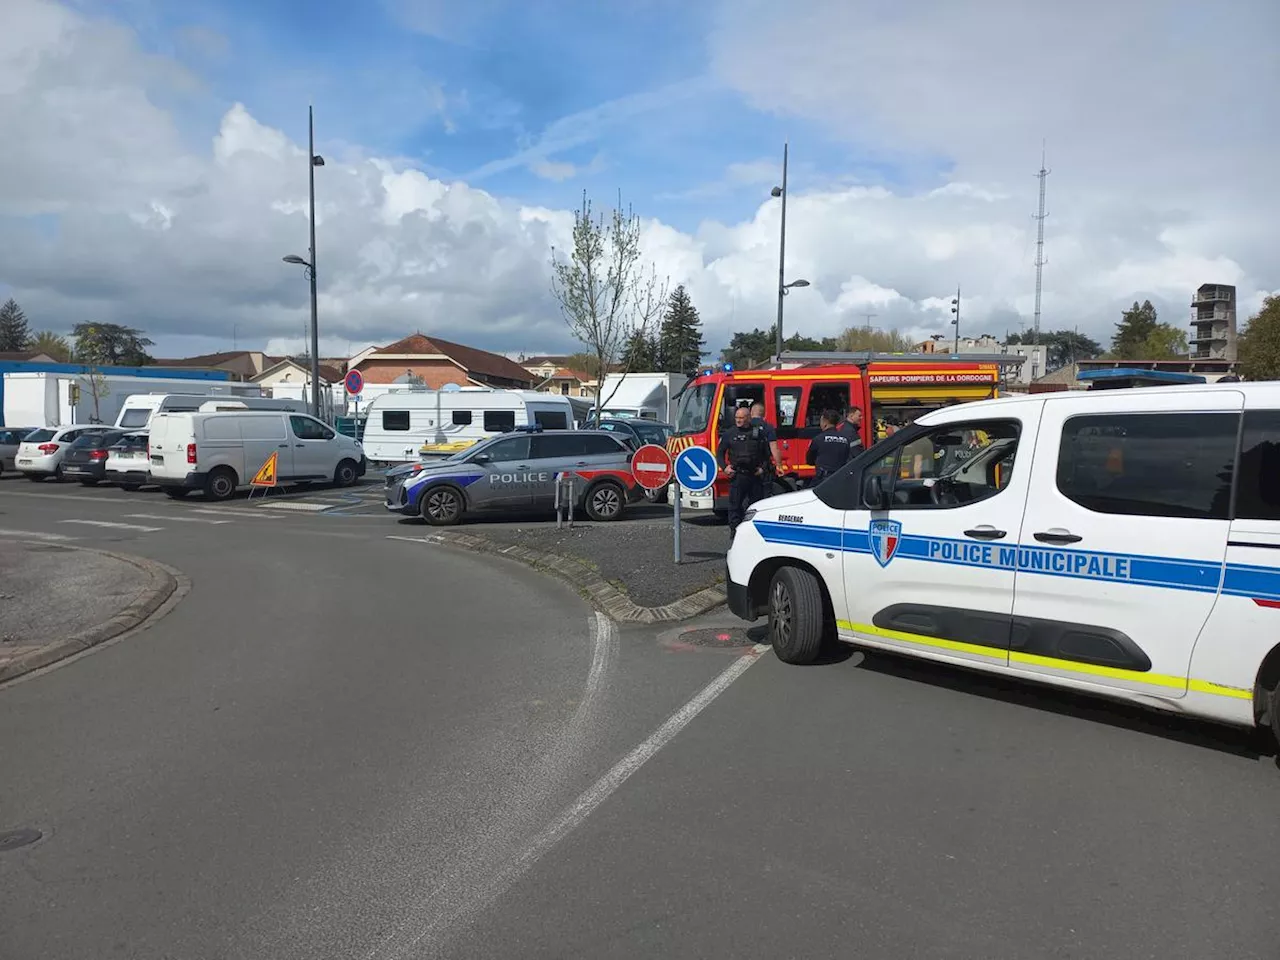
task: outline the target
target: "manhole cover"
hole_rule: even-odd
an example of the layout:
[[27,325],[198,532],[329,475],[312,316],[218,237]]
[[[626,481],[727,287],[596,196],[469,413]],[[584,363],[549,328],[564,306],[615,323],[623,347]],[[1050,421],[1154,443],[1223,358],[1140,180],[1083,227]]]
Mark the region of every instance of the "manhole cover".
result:
[[32,828],[22,828],[0,833],[0,852],[16,849],[33,843],[42,838],[42,832]]
[[736,647],[751,646],[754,642],[747,634],[746,629],[734,628],[729,629],[721,628],[687,630],[678,637],[680,641],[698,646],[721,647]]

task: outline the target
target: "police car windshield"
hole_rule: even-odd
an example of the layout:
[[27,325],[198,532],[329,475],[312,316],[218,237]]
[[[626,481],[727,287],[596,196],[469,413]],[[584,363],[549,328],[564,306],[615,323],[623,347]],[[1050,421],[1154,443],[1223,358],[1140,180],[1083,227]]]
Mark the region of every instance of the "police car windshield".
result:
[[675,427],[676,433],[681,434],[701,432],[707,428],[710,418],[717,385],[713,383],[705,383],[685,390],[680,399]]

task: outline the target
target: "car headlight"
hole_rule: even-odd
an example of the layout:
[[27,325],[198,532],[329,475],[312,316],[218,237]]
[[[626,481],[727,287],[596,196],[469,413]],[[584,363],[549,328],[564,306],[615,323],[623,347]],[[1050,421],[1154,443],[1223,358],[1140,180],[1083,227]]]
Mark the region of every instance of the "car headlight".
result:
[[744,516],[744,522],[748,522],[752,520],[756,515],[758,511],[755,509],[748,509]]

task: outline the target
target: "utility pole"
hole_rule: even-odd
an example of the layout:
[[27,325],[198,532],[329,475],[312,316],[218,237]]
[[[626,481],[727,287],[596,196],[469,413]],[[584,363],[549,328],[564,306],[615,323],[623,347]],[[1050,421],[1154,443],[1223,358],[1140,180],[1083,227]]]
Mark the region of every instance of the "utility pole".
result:
[[866,321],[865,329],[868,333],[872,330],[871,322],[878,314],[871,312],[862,314]]
[[954,319],[950,322],[956,327],[953,352],[959,354],[960,322],[960,314],[961,300],[960,287],[958,284],[956,296],[952,301],[951,311]]
[[784,142],[784,155],[782,171],[782,183],[780,188],[774,187],[774,196],[781,196],[781,220],[780,237],[776,334],[776,354],[780,358],[782,354],[784,338],[783,329],[783,306],[786,293],[785,276],[785,246],[787,187],[787,173],[789,144]]
[[1044,222],[1047,216],[1045,208],[1046,190],[1046,179],[1050,171],[1045,168],[1045,151],[1042,143],[1042,164],[1037,176],[1039,180],[1039,197],[1038,212],[1035,218],[1038,222],[1037,240],[1035,302],[1033,328],[1033,345],[1038,345],[1041,326],[1042,277],[1043,267],[1047,261],[1044,257]]

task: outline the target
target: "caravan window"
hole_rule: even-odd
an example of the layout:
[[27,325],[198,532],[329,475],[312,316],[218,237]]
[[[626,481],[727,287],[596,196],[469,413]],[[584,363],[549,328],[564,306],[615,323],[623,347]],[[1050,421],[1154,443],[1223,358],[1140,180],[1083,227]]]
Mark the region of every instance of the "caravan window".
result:
[[484,411],[484,430],[490,432],[509,432],[515,430],[515,411]]
[[119,426],[123,428],[132,428],[134,429],[147,426],[152,412],[150,408],[128,408],[121,414]]
[[535,424],[545,429],[559,429],[563,430],[568,428],[567,417],[565,413],[561,411],[534,411]]
[[386,410],[382,412],[382,429],[385,431],[408,431],[410,428],[410,414],[408,410]]
[[471,410],[454,410],[452,413],[452,425],[470,425],[473,419]]

